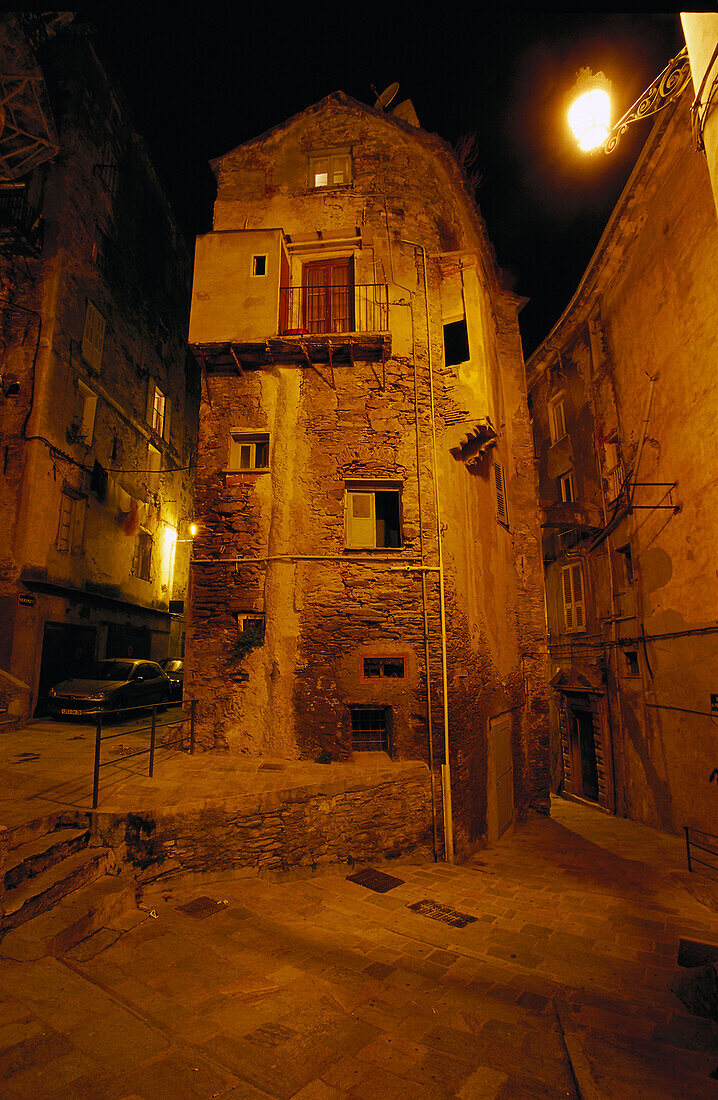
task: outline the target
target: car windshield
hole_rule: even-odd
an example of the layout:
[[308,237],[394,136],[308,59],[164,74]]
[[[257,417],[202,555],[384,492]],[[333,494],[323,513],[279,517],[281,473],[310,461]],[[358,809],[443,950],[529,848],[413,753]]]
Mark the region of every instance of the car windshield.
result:
[[121,681],[128,680],[132,673],[134,666],[134,662],[123,660],[109,660],[99,662],[91,669],[86,678],[91,679],[113,681]]
[[162,667],[168,672],[174,672],[181,671],[182,667],[182,662],[179,660],[167,660],[162,663]]

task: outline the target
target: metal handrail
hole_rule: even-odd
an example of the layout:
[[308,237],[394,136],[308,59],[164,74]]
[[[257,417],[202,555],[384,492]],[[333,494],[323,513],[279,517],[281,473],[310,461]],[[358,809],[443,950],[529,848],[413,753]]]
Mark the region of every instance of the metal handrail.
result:
[[[170,721],[157,724],[157,709],[167,704],[152,704],[152,718],[149,725],[139,727],[103,736],[103,718],[116,716],[134,711],[147,711],[150,707],[143,705],[123,708],[121,712],[110,712],[98,713],[95,725],[95,744],[93,776],[92,810],[97,809],[99,802],[99,788],[100,768],[116,762],[112,760],[101,761],[101,752],[102,742],[124,736],[150,731],[150,746],[122,756],[124,760],[143,755],[149,754],[148,778],[153,778],[154,762],[157,730],[178,724],[182,727],[188,720],[190,724],[189,749],[190,756],[194,754],[195,746],[195,722],[196,700],[190,700],[190,715],[184,714],[179,723]],[[170,748],[180,744],[184,750],[185,739],[184,731],[180,739],[165,743],[163,747]]]
[[306,334],[334,334],[348,332],[388,332],[388,284],[351,284],[343,286],[311,286],[304,284],[293,286],[280,286],[279,335]]
[[[688,869],[689,873],[693,873],[693,864],[699,864],[703,867],[707,867],[711,871],[718,877],[718,864],[713,864],[696,856],[691,850],[692,848],[713,855],[718,859],[718,835],[709,833],[696,827],[688,826],[684,826]],[[691,833],[706,837],[712,841],[716,842],[714,848],[701,843],[697,840],[691,838]]]

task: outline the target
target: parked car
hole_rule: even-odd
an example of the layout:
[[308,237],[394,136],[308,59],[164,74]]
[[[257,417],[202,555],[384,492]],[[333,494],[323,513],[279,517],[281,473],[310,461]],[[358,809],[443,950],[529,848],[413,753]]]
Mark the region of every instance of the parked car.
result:
[[157,662],[117,658],[99,661],[84,677],[63,681],[50,690],[48,696],[48,706],[50,713],[56,716],[81,716],[105,713],[118,713],[131,708],[167,704],[172,694],[172,682]]
[[184,665],[183,660],[174,658],[167,658],[158,662],[172,682],[172,699],[181,701],[183,692],[183,669]]

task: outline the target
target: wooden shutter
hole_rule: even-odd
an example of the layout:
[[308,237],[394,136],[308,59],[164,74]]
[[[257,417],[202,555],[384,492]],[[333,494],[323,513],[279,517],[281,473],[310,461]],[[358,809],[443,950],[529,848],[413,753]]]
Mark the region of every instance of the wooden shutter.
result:
[[71,535],[72,507],[73,501],[69,494],[62,492],[60,500],[60,510],[57,541],[57,547],[59,551],[69,551],[70,547]]
[[503,466],[499,462],[494,461],[493,465],[496,495],[496,507],[498,521],[505,525],[508,525],[506,492],[505,485],[505,478]]
[[146,401],[146,421],[149,425],[153,425],[154,415],[154,404],[155,384],[154,379],[150,377],[148,380],[147,396]]
[[339,260],[305,264],[303,270],[304,297],[303,326],[307,331],[314,333],[326,333],[352,331],[354,322],[353,281],[353,258]]
[[585,612],[585,599],[582,564],[577,562],[572,564],[562,567],[562,587],[566,627],[567,632],[576,632],[583,631],[586,625]]
[[347,546],[357,548],[374,548],[376,544],[375,492],[355,491],[347,491]]
[[72,554],[79,554],[83,552],[85,527],[86,507],[86,502],[85,498],[80,498],[72,501],[72,513],[71,544],[70,549]]
[[87,300],[85,322],[82,343],[82,354],[87,363],[99,371],[101,367],[106,324],[105,320],[90,300]]
[[165,397],[163,433],[163,439],[169,443],[170,435],[171,401],[170,401],[169,397]]

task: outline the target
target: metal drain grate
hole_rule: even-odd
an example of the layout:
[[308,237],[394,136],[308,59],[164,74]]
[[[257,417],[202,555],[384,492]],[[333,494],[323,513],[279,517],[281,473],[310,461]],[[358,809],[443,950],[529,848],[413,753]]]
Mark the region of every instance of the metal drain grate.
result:
[[428,899],[425,899],[408,905],[407,908],[416,913],[458,928],[462,928],[478,919],[477,917],[463,913],[452,908]]
[[227,907],[227,902],[219,902],[206,896],[201,896],[190,901],[181,906],[177,906],[177,909],[196,919],[203,919],[212,915],[219,911],[223,910]]
[[353,875],[346,877],[346,881],[351,882],[364,887],[378,893],[385,893],[400,885],[404,884],[404,880],[374,869],[368,868]]

